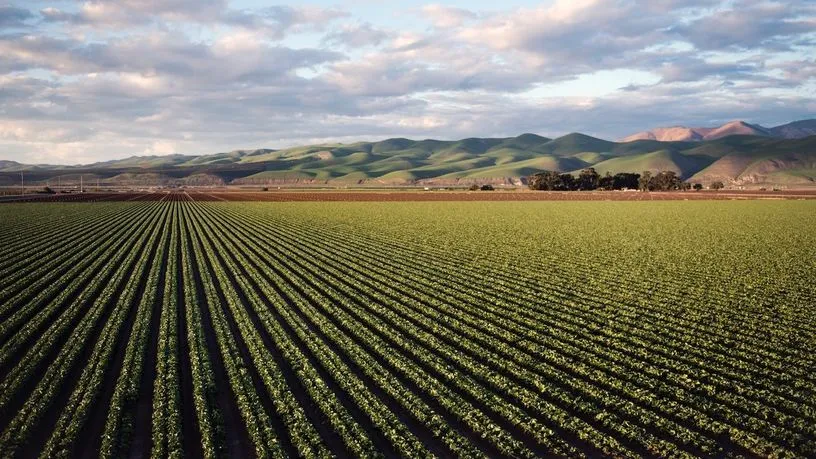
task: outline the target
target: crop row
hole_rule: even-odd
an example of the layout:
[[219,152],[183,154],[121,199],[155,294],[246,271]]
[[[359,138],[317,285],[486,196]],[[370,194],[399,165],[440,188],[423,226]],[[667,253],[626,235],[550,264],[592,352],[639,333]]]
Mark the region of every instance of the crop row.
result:
[[[152,203],[51,204],[7,205],[0,211],[0,297],[0,456],[292,457],[452,457],[611,457],[816,456],[816,360],[812,353],[816,314],[807,306],[816,296],[812,284],[801,284],[815,268],[800,258],[787,258],[784,264],[763,252],[754,259],[755,279],[740,266],[711,266],[691,272],[698,259],[668,266],[663,258],[617,259],[628,250],[684,250],[708,261],[692,236],[599,220],[603,234],[574,220],[589,208],[603,215],[611,211],[596,202],[557,207],[539,203],[484,206],[506,212],[500,216],[469,204],[295,204],[200,202],[183,193],[151,195]],[[800,213],[790,219],[799,231],[782,232],[768,251],[784,258],[795,245],[806,255],[813,240],[805,228],[814,220]],[[761,230],[769,219],[747,215],[758,228],[731,232],[735,246],[745,249],[772,238]],[[687,223],[730,260],[721,235],[710,230],[713,216],[698,217],[707,225]],[[685,203],[640,204],[656,212],[674,212]],[[532,267],[520,258],[522,250],[538,250]],[[589,241],[608,252],[592,259]],[[530,212],[548,208],[546,219]],[[482,227],[463,224],[479,217]]]

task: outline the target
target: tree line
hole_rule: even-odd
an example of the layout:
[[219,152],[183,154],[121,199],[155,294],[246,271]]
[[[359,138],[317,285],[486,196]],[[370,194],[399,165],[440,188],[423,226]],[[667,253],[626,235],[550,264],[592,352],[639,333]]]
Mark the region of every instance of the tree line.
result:
[[[533,190],[556,191],[611,190],[637,189],[643,191],[658,191],[689,190],[693,188],[698,191],[704,187],[700,183],[692,184],[682,180],[674,171],[663,171],[653,174],[649,171],[645,171],[641,174],[625,172],[613,175],[608,172],[602,176],[593,168],[587,168],[580,171],[577,177],[570,173],[562,173],[546,170],[532,175],[527,178],[528,187]],[[716,190],[724,187],[723,182],[713,182],[709,187]]]

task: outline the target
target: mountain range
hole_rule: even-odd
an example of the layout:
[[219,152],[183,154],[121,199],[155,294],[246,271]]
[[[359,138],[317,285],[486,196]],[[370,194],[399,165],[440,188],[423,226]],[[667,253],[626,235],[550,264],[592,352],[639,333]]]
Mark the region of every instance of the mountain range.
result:
[[623,142],[645,139],[663,141],[697,141],[712,140],[734,135],[749,135],[790,139],[796,139],[816,135],[816,119],[797,121],[774,127],[768,128],[738,120],[729,122],[718,127],[687,127],[683,126],[663,127],[637,133],[624,138]]
[[[469,138],[456,141],[393,139],[374,142],[340,143],[303,146],[278,150],[270,149],[245,150],[203,155],[139,156],[79,166],[26,165],[11,161],[0,161],[0,185],[11,186],[19,184],[21,170],[28,184],[76,184],[82,179],[87,184],[143,186],[154,185],[252,185],[323,184],[342,186],[351,184],[382,185],[462,185],[476,183],[521,184],[526,176],[542,170],[574,172],[592,166],[600,173],[672,170],[688,181],[704,183],[720,181],[733,185],[816,186],[816,135],[807,135],[816,125],[816,120],[807,120],[769,129],[741,122],[733,123],[706,132],[703,138],[667,141],[659,139],[643,138],[614,142],[576,133],[552,139],[533,134],[504,138]],[[714,132],[727,136],[713,139]]]

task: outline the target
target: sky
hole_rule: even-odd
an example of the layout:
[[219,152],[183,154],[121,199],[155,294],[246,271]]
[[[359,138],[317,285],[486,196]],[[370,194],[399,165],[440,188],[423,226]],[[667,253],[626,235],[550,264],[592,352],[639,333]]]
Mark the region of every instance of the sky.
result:
[[28,163],[79,164],[138,155],[203,154],[250,148],[277,148],[314,143],[377,140],[392,137],[451,139],[508,136],[529,132],[551,137],[578,132],[613,140],[656,126],[713,126],[737,119],[768,126],[816,116],[816,2],[809,0],[767,1],[640,0],[462,1],[439,3],[399,0],[318,1],[277,4],[255,0],[33,0],[0,2],[0,159]]

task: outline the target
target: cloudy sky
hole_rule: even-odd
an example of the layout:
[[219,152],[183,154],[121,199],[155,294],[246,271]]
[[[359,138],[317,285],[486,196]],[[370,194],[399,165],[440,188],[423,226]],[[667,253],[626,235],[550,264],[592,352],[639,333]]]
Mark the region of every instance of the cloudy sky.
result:
[[73,0],[0,2],[0,159],[71,164],[145,154],[210,153],[241,148],[278,147],[326,141],[374,140],[393,136],[451,139],[473,136],[508,136],[530,131],[552,137],[575,131],[612,139],[661,125],[715,125],[737,118],[769,126],[816,115],[816,4],[813,0],[761,1],[648,0],[456,1],[436,4],[403,0],[359,0],[277,4],[255,0]]

